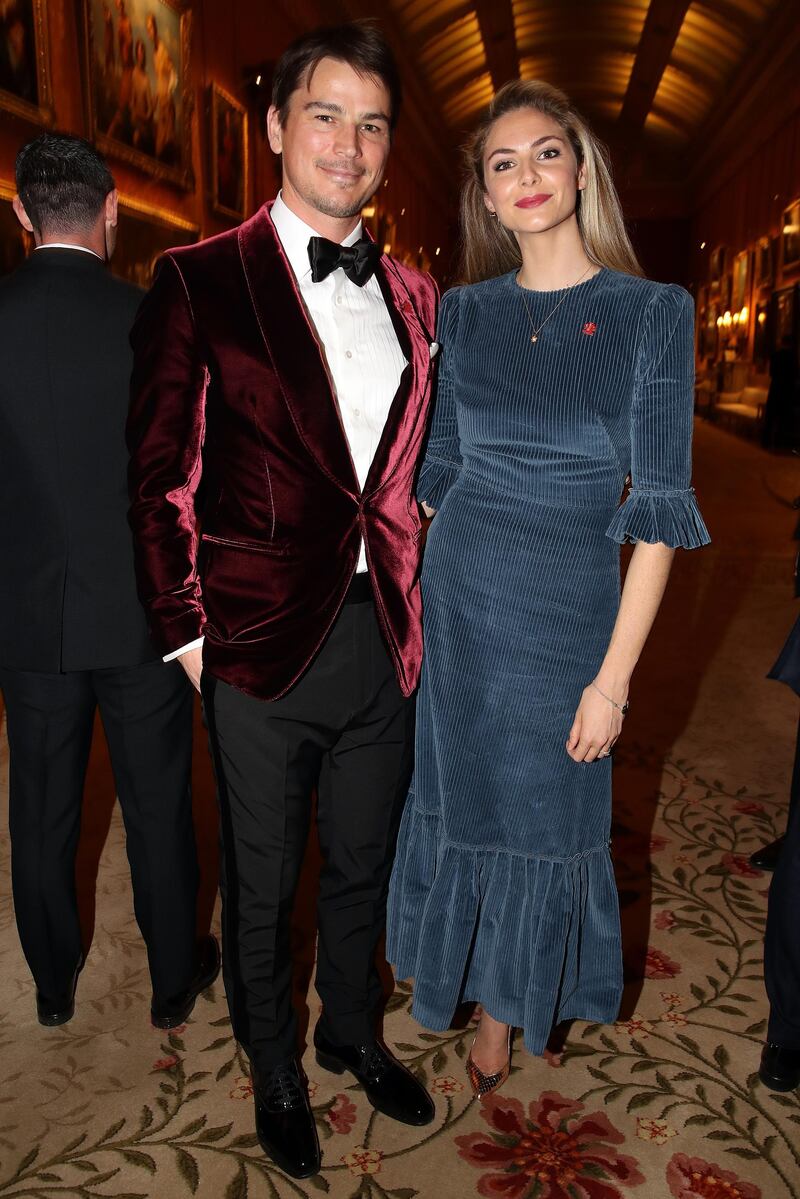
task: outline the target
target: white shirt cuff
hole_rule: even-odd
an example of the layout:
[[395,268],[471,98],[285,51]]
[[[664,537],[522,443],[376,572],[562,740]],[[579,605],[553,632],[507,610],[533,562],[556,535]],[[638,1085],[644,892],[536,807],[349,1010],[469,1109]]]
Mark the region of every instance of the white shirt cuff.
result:
[[205,639],[202,636],[163,657],[165,663],[173,660],[193,649],[202,647]]

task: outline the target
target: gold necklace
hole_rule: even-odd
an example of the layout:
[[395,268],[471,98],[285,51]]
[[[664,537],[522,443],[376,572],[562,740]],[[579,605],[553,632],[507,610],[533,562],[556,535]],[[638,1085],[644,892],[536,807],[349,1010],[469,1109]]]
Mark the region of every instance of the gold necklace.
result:
[[564,291],[564,293],[555,305],[537,327],[534,323],[529,307],[526,295],[526,289],[519,284],[519,271],[517,275],[517,284],[520,288],[527,316],[531,327],[532,333],[530,340],[534,344],[538,341],[539,335],[544,326],[552,317],[570,293],[572,289],[582,281],[592,268],[591,262],[579,278]]

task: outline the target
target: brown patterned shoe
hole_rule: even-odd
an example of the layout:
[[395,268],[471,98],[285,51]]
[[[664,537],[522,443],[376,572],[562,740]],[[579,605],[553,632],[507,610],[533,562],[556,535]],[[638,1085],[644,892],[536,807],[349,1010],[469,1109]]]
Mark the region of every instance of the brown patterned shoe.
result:
[[472,1053],[476,1037],[473,1041],[466,1063],[466,1070],[473,1093],[476,1097],[481,1098],[495,1092],[506,1082],[510,1072],[510,1061],[512,1029],[509,1025],[508,1034],[508,1053],[506,1061],[500,1071],[489,1075],[483,1073],[473,1060]]

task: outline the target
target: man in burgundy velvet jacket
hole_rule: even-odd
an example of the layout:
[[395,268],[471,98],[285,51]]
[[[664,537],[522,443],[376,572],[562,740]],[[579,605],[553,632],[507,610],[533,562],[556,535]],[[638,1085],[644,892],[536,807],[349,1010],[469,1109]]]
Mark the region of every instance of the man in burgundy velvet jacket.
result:
[[430,1097],[376,1037],[381,988],[375,962],[399,817],[410,775],[414,700],[422,651],[419,583],[420,521],[412,489],[430,402],[437,292],[431,279],[398,263],[361,235],[360,210],[381,184],[399,104],[399,81],[389,49],[372,25],[357,23],[304,36],[289,48],[277,66],[268,126],[271,148],[281,155],[282,193],[237,230],[165,255],[133,331],[135,363],[130,423],[132,511],[140,592],[164,656],[177,656],[203,695],[216,768],[223,833],[223,952],[226,987],[235,1034],[250,1056],[254,1072],[257,1128],[266,1153],[297,1178],[319,1169],[319,1147],[297,1054],[288,922],[309,827],[312,791],[318,792],[317,824],[324,862],[320,881],[317,986],[324,1008],[313,1039],[323,1067],[356,1075],[377,1109],[406,1123],[425,1124],[434,1116]]

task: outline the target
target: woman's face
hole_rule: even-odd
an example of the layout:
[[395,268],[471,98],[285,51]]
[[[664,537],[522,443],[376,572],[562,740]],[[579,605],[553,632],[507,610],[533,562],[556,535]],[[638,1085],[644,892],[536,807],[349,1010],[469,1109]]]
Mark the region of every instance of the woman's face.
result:
[[502,225],[517,236],[544,232],[574,218],[577,194],[585,185],[585,167],[578,168],[574,151],[565,133],[555,119],[530,108],[523,108],[501,116],[491,128],[484,149],[483,164],[485,188],[484,200],[489,211],[495,214]]

